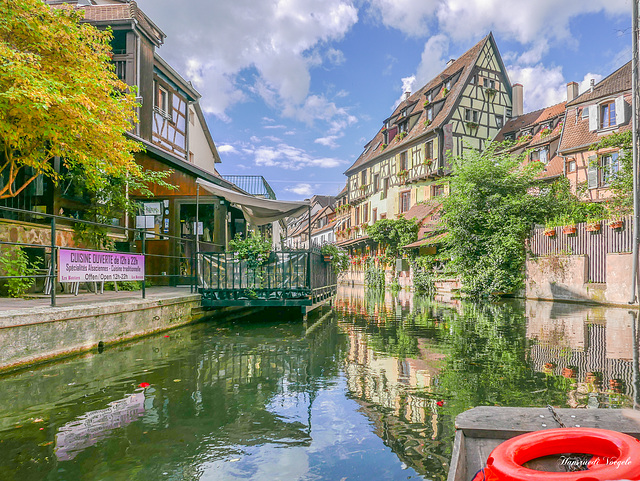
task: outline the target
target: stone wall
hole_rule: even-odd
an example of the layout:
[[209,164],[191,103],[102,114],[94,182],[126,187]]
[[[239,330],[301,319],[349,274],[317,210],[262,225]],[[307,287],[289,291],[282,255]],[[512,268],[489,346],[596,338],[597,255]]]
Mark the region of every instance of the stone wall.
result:
[[588,260],[586,255],[571,255],[567,256],[553,255],[528,259],[526,263],[526,297],[534,299],[578,301],[627,306],[630,296],[632,260],[632,253],[608,253],[606,257],[606,284],[588,283]]
[[200,294],[180,295],[158,299],[140,299],[90,305],[52,308],[46,307],[9,311],[5,314],[0,314],[0,370],[12,369],[57,357],[63,356],[96,348],[101,342],[105,345],[122,341],[187,324],[195,320],[198,315],[193,311],[200,308]]

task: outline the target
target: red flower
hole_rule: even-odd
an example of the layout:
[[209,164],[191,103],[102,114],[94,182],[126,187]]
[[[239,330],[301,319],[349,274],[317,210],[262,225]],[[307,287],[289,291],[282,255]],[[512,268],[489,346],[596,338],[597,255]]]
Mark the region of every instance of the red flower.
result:
[[436,405],[440,407],[444,405],[444,401],[442,400],[440,401],[439,401],[435,404],[438,404]]
[[139,387],[144,388],[149,387],[150,385],[150,384],[146,382],[143,382],[139,384]]

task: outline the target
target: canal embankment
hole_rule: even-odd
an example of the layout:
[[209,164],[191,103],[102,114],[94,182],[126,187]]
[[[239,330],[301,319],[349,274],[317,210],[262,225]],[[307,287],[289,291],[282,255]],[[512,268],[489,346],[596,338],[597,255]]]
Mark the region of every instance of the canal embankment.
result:
[[257,308],[227,307],[209,311],[201,310],[201,296],[188,288],[174,287],[153,287],[147,289],[146,298],[142,300],[140,291],[128,292],[105,292],[101,294],[84,293],[77,296],[69,295],[59,296],[57,308],[50,306],[48,297],[38,297],[30,299],[14,299],[0,298],[0,371],[9,371],[46,361],[107,346],[207,319],[226,321],[254,313]]

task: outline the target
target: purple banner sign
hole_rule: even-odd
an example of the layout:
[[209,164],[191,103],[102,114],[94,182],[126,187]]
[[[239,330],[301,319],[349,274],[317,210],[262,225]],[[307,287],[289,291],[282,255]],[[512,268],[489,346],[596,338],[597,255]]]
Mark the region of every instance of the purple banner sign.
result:
[[74,282],[125,281],[133,281],[144,280],[144,255],[138,254],[128,254],[122,253],[59,249],[58,254],[58,282]]

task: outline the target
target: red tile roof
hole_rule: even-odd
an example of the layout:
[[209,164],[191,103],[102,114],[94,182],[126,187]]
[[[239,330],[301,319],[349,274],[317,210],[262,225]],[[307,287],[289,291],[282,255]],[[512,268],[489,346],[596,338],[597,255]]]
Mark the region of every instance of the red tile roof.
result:
[[[457,103],[458,98],[461,93],[482,49],[487,42],[492,41],[492,34],[489,34],[440,73],[429,82],[398,105],[390,119],[395,120],[405,108],[410,107],[409,117],[414,114],[419,116],[414,126],[402,140],[397,134],[384,150],[388,152],[417,138],[435,130],[445,124]],[[444,102],[443,107],[428,126],[423,125],[426,119],[426,111],[423,107],[425,96],[428,92],[443,86],[444,81],[460,72],[460,78],[451,87],[451,91],[444,97],[442,89],[438,90],[430,105]],[[361,166],[381,156],[382,151],[382,143],[384,139],[382,127],[372,140],[368,143],[360,157],[345,172],[345,176],[359,170]]]
[[538,177],[541,178],[549,179],[557,177],[564,175],[564,159],[560,156],[556,155],[550,160],[545,168]]
[[630,61],[601,81],[594,87],[593,92],[590,89],[580,95],[572,101],[567,103],[567,106],[571,106],[576,105],[618,93],[630,90],[632,87],[632,62]]
[[[541,124],[558,118],[564,116],[566,101],[558,104],[531,112],[511,119],[505,124],[494,139],[499,142],[505,140],[505,135],[511,133],[515,133],[530,129],[537,130],[534,128]],[[560,135],[562,130],[562,124],[560,123],[555,126],[553,131],[549,134],[543,137],[540,131],[536,132],[529,141],[517,143],[513,148],[526,148],[547,143]]]

